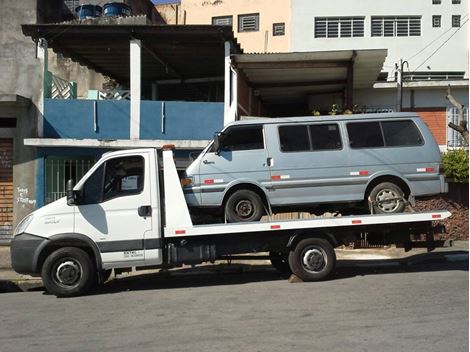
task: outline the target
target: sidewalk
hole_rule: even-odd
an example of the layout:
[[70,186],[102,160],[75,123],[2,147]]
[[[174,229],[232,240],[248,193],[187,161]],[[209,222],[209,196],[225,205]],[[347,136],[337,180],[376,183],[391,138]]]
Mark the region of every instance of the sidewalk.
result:
[[[427,249],[421,248],[416,249],[406,252],[401,248],[391,247],[387,248],[359,249],[335,249],[338,262],[338,267],[352,266],[361,267],[373,266],[376,267],[407,264],[412,265],[452,261],[468,261],[469,241],[454,241],[452,247],[442,248],[438,248],[431,252],[427,252]],[[13,271],[11,267],[10,252],[9,246],[0,246],[0,293],[26,291],[42,287],[42,280],[38,277],[32,277],[28,275],[21,275]],[[214,264],[202,264],[193,269],[189,266],[170,270],[167,275],[174,276],[195,274],[199,275],[208,274],[217,274],[229,272],[243,272],[260,270],[270,265],[269,260],[233,260],[229,266],[226,261],[218,261]],[[117,278],[120,278],[158,272],[158,270],[143,270],[141,271],[134,271],[117,275]]]

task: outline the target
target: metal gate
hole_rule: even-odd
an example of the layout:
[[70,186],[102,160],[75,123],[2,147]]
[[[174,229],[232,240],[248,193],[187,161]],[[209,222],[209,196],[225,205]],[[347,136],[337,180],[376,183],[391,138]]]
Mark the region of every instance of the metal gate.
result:
[[66,183],[69,179],[73,179],[76,184],[83,176],[96,162],[95,158],[91,157],[80,157],[76,158],[64,157],[46,157],[45,166],[45,203],[47,204],[66,196]]
[[13,139],[0,139],[0,235],[11,235],[13,231]]

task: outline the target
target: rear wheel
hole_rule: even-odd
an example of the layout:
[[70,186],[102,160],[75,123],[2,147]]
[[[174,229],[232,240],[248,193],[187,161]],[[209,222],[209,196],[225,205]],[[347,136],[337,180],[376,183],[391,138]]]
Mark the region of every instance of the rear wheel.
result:
[[42,279],[47,291],[59,297],[70,297],[84,294],[90,289],[95,282],[95,270],[94,265],[90,257],[86,252],[79,248],[73,247],[65,247],[57,250],[50,254],[46,259],[42,268]]
[[368,196],[373,203],[373,207],[374,213],[399,213],[403,212],[405,208],[404,193],[402,189],[397,185],[393,183],[389,182],[384,182],[375,186],[370,192]]
[[294,274],[304,281],[317,281],[325,279],[334,269],[336,264],[336,256],[333,246],[327,240],[319,238],[306,238],[308,239],[301,240],[289,254],[288,260],[290,268]]
[[225,207],[225,216],[228,222],[243,222],[258,221],[262,217],[264,209],[262,200],[260,196],[256,193],[250,190],[245,190],[241,189],[243,190],[238,190],[231,194],[227,200]]

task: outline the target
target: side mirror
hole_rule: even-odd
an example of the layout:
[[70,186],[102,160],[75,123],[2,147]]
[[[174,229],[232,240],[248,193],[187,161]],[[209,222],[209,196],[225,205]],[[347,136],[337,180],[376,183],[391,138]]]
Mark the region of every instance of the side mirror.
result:
[[215,154],[218,155],[220,154],[221,147],[223,139],[223,133],[219,132],[214,134],[214,146]]
[[75,196],[73,188],[74,188],[74,184],[73,179],[69,179],[66,184],[66,189],[67,205],[69,205],[70,206],[75,204]]

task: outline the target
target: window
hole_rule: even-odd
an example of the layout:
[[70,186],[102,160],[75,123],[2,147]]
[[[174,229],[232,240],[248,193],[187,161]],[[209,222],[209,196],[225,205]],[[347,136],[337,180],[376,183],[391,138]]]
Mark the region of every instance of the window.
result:
[[421,135],[419,131],[413,122],[409,120],[404,121],[391,121],[381,122],[382,127],[385,141],[385,145],[389,147],[400,146],[417,146],[423,144],[423,140]]
[[441,16],[439,15],[433,15],[432,18],[432,26],[436,28],[441,27]]
[[460,27],[460,23],[461,17],[460,15],[452,15],[452,27]]
[[221,151],[239,151],[246,150],[263,149],[264,147],[262,126],[258,126],[254,126],[240,127],[235,127],[231,128],[224,133],[222,138],[221,145]]
[[364,17],[316,17],[314,23],[315,28],[314,31],[315,38],[327,38],[350,37],[364,37]]
[[140,193],[143,189],[144,179],[144,159],[140,156],[128,156],[112,159],[107,161],[96,170],[85,183],[82,189],[80,204],[93,204],[100,203],[118,197],[136,194]]
[[421,36],[421,16],[411,16],[389,17],[377,17],[375,16],[371,18],[371,30],[372,36],[390,37],[403,36]]
[[228,26],[232,26],[233,17],[231,16],[221,16],[217,17],[212,17],[212,25],[219,25]]
[[285,23],[273,23],[273,36],[284,36],[285,34]]
[[340,149],[342,148],[341,138],[339,132],[338,124],[316,124],[312,125],[301,125],[279,126],[279,137],[281,149],[282,152],[316,151]]
[[238,32],[242,32],[257,31],[259,30],[259,14],[246,14],[242,15],[238,15]]
[[347,124],[348,135],[351,148],[375,148],[380,147],[415,146],[423,145],[423,139],[418,129],[412,120],[403,120],[401,121],[364,122],[355,122]]
[[452,0],[452,4],[461,4],[461,0]]
[[432,4],[435,5],[441,4],[441,0],[432,0]]
[[279,127],[279,135],[281,150],[282,152],[307,151],[311,150],[309,138],[308,129],[306,125],[301,125],[299,126],[283,126]]

